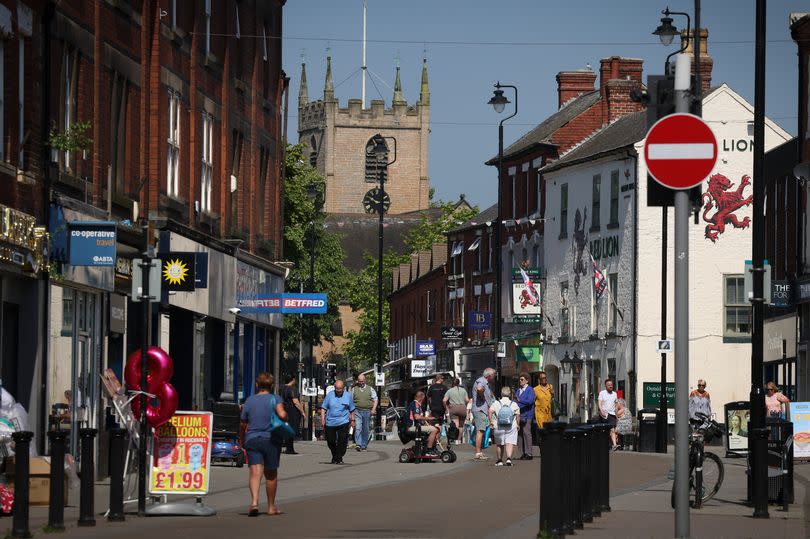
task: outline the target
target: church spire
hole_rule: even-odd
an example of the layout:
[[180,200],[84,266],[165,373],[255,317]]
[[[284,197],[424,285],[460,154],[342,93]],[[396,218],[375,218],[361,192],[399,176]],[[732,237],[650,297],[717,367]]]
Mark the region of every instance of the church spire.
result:
[[402,91],[402,87],[400,75],[400,67],[401,66],[397,65],[396,70],[396,75],[394,87],[394,91],[392,103],[395,104],[404,104],[405,102]]
[[329,102],[334,101],[334,90],[332,74],[331,63],[331,53],[329,49],[327,49],[327,60],[326,75],[324,91],[324,101]]
[[428,74],[427,67],[426,58],[423,58],[423,65],[421,79],[421,85],[419,102],[421,105],[430,106],[430,95],[428,81]]
[[302,61],[301,68],[301,74],[299,92],[298,99],[299,103],[299,107],[305,106],[309,102],[308,93],[307,77],[306,75],[305,62]]

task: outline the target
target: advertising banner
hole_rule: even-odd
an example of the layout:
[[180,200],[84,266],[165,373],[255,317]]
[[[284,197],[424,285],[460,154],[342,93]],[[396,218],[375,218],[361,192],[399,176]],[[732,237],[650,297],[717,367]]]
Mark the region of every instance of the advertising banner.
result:
[[791,418],[793,425],[794,455],[794,459],[810,459],[810,402],[794,402],[790,404]]
[[435,344],[434,340],[416,340],[416,357],[427,357],[435,354]]
[[327,310],[327,293],[275,293],[273,294],[259,294],[253,298],[237,298],[237,306],[245,313],[269,313],[292,314],[325,314]]
[[169,252],[161,255],[161,267],[160,272],[162,285],[169,291],[180,291],[189,292],[195,290],[196,253],[190,252]]
[[516,357],[517,361],[522,361],[527,362],[538,363],[540,368],[542,368],[542,354],[540,346],[518,346],[516,349]]
[[420,360],[411,360],[411,377],[416,378],[427,377],[432,375],[436,372],[435,368],[436,362],[435,358]]
[[733,453],[747,452],[749,447],[748,444],[748,435],[750,415],[750,403],[747,401],[736,401],[724,405],[725,422],[726,430],[726,444],[728,452]]
[[75,221],[68,224],[69,235],[68,254],[68,264],[75,266],[114,267],[116,263],[116,222],[100,221]]
[[525,323],[540,322],[542,314],[542,306],[540,292],[540,270],[535,268],[527,269],[513,269],[512,300],[513,321],[517,323]]
[[177,411],[169,421],[155,430],[153,440],[152,463],[150,473],[149,491],[153,494],[205,495],[209,489],[212,422],[213,413],[207,412]]

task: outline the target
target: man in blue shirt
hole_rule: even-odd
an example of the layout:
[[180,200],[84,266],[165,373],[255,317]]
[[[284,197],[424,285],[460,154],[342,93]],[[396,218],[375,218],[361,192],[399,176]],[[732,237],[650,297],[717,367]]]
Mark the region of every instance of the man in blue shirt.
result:
[[355,420],[354,416],[355,406],[351,393],[345,391],[345,383],[339,379],[334,383],[334,391],[327,394],[321,406],[321,422],[324,428],[327,443],[332,455],[332,464],[343,464],[343,459],[347,448],[349,425],[354,426]]

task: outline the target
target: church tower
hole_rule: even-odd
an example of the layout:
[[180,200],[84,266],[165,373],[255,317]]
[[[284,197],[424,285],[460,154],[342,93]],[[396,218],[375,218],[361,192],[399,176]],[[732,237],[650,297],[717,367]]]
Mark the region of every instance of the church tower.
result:
[[426,59],[423,60],[420,95],[416,104],[410,105],[404,100],[399,66],[396,70],[394,90],[391,106],[387,109],[383,100],[372,100],[370,108],[363,108],[362,99],[349,99],[345,108],[341,107],[334,93],[331,56],[328,55],[322,100],[309,101],[305,66],[302,62],[298,110],[299,143],[303,143],[309,153],[310,161],[326,179],[326,197],[324,211],[334,214],[354,214],[365,213],[363,199],[366,193],[378,185],[375,163],[370,162],[366,154],[366,145],[376,133],[382,134],[389,148],[389,161],[394,159],[394,143],[390,137],[396,138],[396,161],[388,167],[385,189],[390,198],[389,214],[400,214],[428,208],[429,202],[428,147],[430,118],[430,102]]

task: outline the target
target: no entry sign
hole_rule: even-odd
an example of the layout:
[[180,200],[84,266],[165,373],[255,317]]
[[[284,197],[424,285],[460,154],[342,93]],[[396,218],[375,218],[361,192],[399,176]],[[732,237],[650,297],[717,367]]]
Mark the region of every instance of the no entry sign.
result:
[[711,172],[717,160],[717,141],[711,129],[700,117],[685,113],[678,113],[664,117],[653,125],[647,133],[644,152],[648,171],[653,178],[666,187],[681,190],[698,186]]

